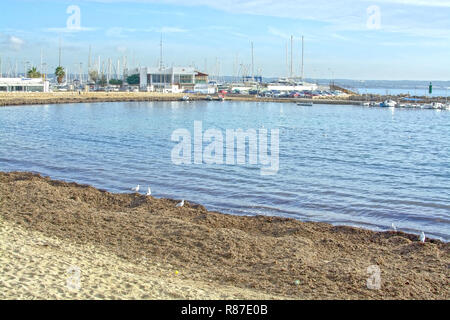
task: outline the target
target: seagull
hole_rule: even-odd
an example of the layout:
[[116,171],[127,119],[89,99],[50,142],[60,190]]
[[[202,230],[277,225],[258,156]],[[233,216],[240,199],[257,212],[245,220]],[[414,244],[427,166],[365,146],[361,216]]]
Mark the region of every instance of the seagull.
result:
[[393,230],[396,231],[397,231],[397,229],[394,223],[391,224]]
[[423,231],[420,236],[420,240],[423,244],[425,242],[426,238],[425,234]]
[[147,196],[151,196],[151,189],[152,188],[148,187],[148,190],[146,194]]
[[140,187],[139,183],[137,186],[131,189],[131,190],[135,192],[139,192],[140,188]]
[[184,201],[185,203],[184,198],[181,202],[176,205],[176,207],[183,207],[184,205]]

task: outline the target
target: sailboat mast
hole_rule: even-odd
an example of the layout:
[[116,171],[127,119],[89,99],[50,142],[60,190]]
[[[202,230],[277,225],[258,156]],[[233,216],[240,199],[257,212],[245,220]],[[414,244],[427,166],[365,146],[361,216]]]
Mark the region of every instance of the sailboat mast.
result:
[[163,68],[163,41],[162,34],[161,32],[160,45],[160,65],[159,67],[161,71]]
[[82,72],[82,62],[80,62],[79,67],[80,67],[79,69],[79,73],[80,85],[84,84],[83,83]]
[[252,81],[254,81],[254,51],[253,42],[251,42],[251,46],[252,62]]
[[304,75],[304,36],[302,36],[302,58],[301,73],[301,79],[303,83]]
[[59,62],[58,66],[61,66],[61,36],[59,39]]
[[[43,50],[41,47],[40,62],[40,71],[42,77],[43,71]],[[0,78],[1,76],[1,71],[0,72]],[[1,66],[0,68],[1,69]]]
[[290,78],[294,77],[293,76],[293,37],[291,34],[291,49],[290,56],[291,54],[290,59]]
[[287,71],[286,75],[287,79],[289,76],[289,69],[288,54],[288,41],[286,41],[286,73]]
[[91,46],[89,46],[89,50],[88,63],[88,74],[91,69],[91,58],[92,54],[91,50]]

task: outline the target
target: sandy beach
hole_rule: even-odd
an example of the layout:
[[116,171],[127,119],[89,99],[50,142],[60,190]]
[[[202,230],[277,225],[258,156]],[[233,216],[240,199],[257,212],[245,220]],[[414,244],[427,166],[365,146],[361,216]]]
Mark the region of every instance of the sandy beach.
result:
[[[138,194],[114,194],[88,186],[56,181],[30,173],[0,173],[0,269],[0,299],[449,299],[450,244],[435,240],[419,241],[417,236],[400,232],[375,232],[357,228],[333,226],[325,223],[307,223],[290,219],[267,217],[242,217],[209,212],[202,206],[187,202],[183,208],[175,208],[177,200],[159,199]],[[375,267],[380,269],[380,287],[368,289],[367,282]],[[78,271],[80,286],[73,287],[73,277]]]

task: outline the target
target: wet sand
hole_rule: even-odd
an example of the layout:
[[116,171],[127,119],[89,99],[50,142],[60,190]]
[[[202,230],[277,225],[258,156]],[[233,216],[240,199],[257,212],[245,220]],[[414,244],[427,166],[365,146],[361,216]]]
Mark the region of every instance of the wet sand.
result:
[[[417,236],[400,232],[375,232],[358,228],[334,226],[323,223],[307,223],[291,219],[268,217],[241,217],[206,211],[205,207],[187,202],[183,208],[175,207],[177,200],[155,198],[137,194],[114,194],[87,186],[57,181],[29,173],[0,173],[0,299],[291,299],[450,299],[450,245],[436,240],[419,241]],[[380,269],[380,289],[368,289],[367,281],[375,267]],[[79,291],[67,285],[73,274],[67,273],[70,267],[80,272]]]

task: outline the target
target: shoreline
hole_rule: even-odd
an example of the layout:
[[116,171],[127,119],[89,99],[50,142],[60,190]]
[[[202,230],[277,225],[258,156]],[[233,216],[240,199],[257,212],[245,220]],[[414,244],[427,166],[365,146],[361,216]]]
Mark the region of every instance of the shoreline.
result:
[[[262,297],[268,299],[450,299],[447,276],[450,262],[450,244],[431,238],[422,244],[415,235],[393,231],[377,232],[355,227],[335,226],[325,223],[300,221],[292,219],[262,216],[250,217],[234,216],[206,210],[203,206],[187,202],[183,208],[175,208],[177,201],[170,199],[159,199],[138,194],[114,194],[88,186],[54,180],[27,172],[0,172],[0,222],[6,226],[9,249],[18,245],[25,231],[55,242],[57,247],[33,245],[24,257],[33,261],[40,260],[39,249],[47,250],[46,261],[61,254],[61,246],[68,243],[76,249],[81,269],[90,269],[95,275],[90,276],[88,271],[86,285],[76,298],[105,298],[120,299],[130,296],[126,291],[126,283],[133,282],[132,288],[137,290],[130,297],[138,299],[177,298],[186,299],[225,299]],[[110,276],[120,278],[120,289],[112,290],[106,281],[101,288],[95,286],[95,278],[102,277],[103,272],[111,274],[102,264],[122,266],[135,270],[128,276],[122,272]],[[377,291],[366,287],[369,266],[378,266],[381,270],[381,288]],[[18,294],[29,294],[26,286],[8,286],[3,295],[11,298]],[[165,295],[158,294],[168,285],[168,281],[179,281],[176,288],[190,288]],[[0,278],[11,276],[19,266],[12,261],[1,261],[10,271],[1,273]],[[139,287],[148,277],[160,284],[157,292],[148,287]],[[89,250],[102,254],[101,265],[95,261],[86,262]],[[50,295],[57,298],[75,297],[63,289]],[[39,263],[31,263],[27,268],[36,268],[35,274],[46,274]],[[129,277],[137,275],[140,280],[136,282]],[[36,297],[46,298],[44,291]],[[179,272],[174,280],[174,269]],[[5,228],[1,228],[2,238]],[[54,265],[60,261],[55,258]]]
[[[190,101],[207,101],[207,95],[185,94],[166,94],[150,92],[80,92],[64,92],[42,93],[28,93],[18,92],[16,93],[0,93],[0,107],[28,105],[56,104],[75,103],[115,102],[141,102],[164,101],[181,101],[182,97],[186,95],[190,96]],[[362,96],[348,96],[345,98],[315,98],[311,99],[297,98],[271,98],[250,96],[238,95],[227,95],[224,101],[261,102],[303,103],[325,104],[346,105],[361,105],[369,100]],[[380,102],[394,97],[390,96],[379,96],[372,99]],[[426,102],[441,101],[439,98],[426,99]]]

